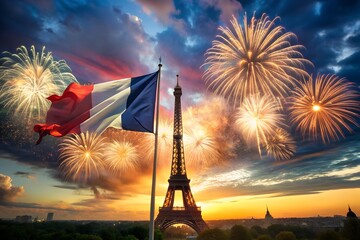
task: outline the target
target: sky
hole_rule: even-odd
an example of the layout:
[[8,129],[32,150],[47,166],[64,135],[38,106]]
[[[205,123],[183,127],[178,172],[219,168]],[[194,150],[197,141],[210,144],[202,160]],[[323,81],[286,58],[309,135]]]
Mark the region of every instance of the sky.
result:
[[[205,53],[219,33],[218,26],[228,26],[232,15],[241,23],[245,15],[260,18],[264,12],[272,19],[279,17],[276,23],[297,36],[297,43],[304,46],[302,54],[315,65],[306,70],[311,74],[335,74],[352,82],[359,90],[360,44],[360,1],[264,1],[204,0],[194,1],[162,0],[156,1],[134,0],[115,1],[105,0],[85,1],[12,0],[0,2],[0,52],[16,53],[17,47],[24,46],[29,49],[33,44],[38,52],[44,45],[47,52],[51,52],[55,60],[65,60],[78,82],[83,84],[97,83],[134,76],[138,76],[157,71],[160,56],[162,61],[160,127],[160,156],[157,168],[156,209],[162,205],[168,184],[167,180],[170,175],[173,112],[174,98],[172,93],[178,73],[183,92],[182,105],[184,128],[185,156],[191,189],[197,204],[201,207],[204,220],[247,218],[261,218],[265,216],[267,205],[273,217],[301,217],[345,215],[349,204],[355,213],[360,214],[360,129],[353,125],[353,132],[338,140],[325,144],[318,140],[304,139],[293,126],[291,132],[296,141],[297,150],[292,159],[280,161],[264,155],[260,158],[256,148],[246,145],[233,125],[235,107],[222,96],[216,96],[203,80]],[[64,178],[59,163],[59,145],[62,140],[46,137],[41,145],[34,146],[37,136],[28,128],[21,125],[23,119],[2,107],[1,113],[0,172],[0,218],[14,218],[18,215],[30,215],[44,218],[48,212],[55,212],[54,219],[139,220],[149,220],[152,165],[151,151],[153,135],[146,133],[107,132],[114,138],[126,138],[148,154],[140,159],[136,166],[123,173],[102,172],[100,177],[89,181],[78,181]],[[207,148],[198,150],[191,131],[206,129],[212,137],[207,137]],[[177,193],[175,202],[179,203],[181,199]]]

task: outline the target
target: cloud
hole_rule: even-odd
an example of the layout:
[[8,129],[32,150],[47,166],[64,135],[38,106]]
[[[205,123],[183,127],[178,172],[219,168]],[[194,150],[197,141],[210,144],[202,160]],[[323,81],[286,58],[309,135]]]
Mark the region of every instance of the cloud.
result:
[[340,72],[339,71],[339,76],[344,77],[349,80],[356,82],[359,87],[360,83],[360,82],[358,74],[360,71],[360,51],[354,53],[348,57],[343,60],[342,59],[339,63],[340,66],[342,66]]
[[[56,15],[53,16],[54,20],[59,22],[59,29],[54,36],[44,42],[54,50],[54,54],[65,59],[73,70],[75,76],[83,82],[100,82],[143,74],[149,71],[147,63],[143,64],[142,59],[146,56],[152,54],[152,41],[149,35],[145,33],[141,23],[137,17],[123,12],[121,9],[110,5],[106,5],[101,2],[93,2],[84,6],[59,4]],[[101,41],[98,40],[101,35]]]
[[202,0],[201,2],[206,5],[214,6],[215,7],[221,11],[220,18],[224,23],[229,23],[231,18],[234,14],[235,17],[237,17],[240,10],[241,11],[242,10],[242,6],[240,2],[235,0]]
[[2,206],[14,208],[31,208],[40,209],[41,207],[41,205],[36,203],[19,202],[0,202],[1,207]]
[[[8,138],[5,140],[0,138],[2,140],[0,143],[0,157],[14,161],[24,163],[33,166],[42,168],[55,169],[57,168],[57,152],[55,149],[57,145],[51,138],[47,139],[49,141],[39,148],[35,148],[33,144],[28,141],[29,140],[22,141],[13,135],[11,138],[10,134],[13,132],[7,128],[8,132],[2,136]],[[2,125],[2,127],[0,127],[0,131],[4,129],[6,126]],[[41,157],[42,161],[38,161]],[[2,122],[0,119],[0,123]]]
[[17,197],[21,196],[25,191],[24,187],[23,186],[17,187],[19,186],[13,186],[11,177],[1,174],[0,175],[0,202],[6,202],[14,200]]
[[[270,194],[274,197],[293,195],[315,194],[322,191],[338,189],[355,188],[360,188],[360,163],[358,150],[360,146],[360,135],[355,135],[340,143],[339,142],[337,147],[323,150],[311,148],[304,152],[305,146],[301,146],[300,153],[294,160],[284,162],[279,164],[270,160],[257,161],[245,156],[239,159],[239,162],[232,162],[229,169],[226,170],[226,166],[220,169],[213,169],[205,174],[199,176],[193,182],[193,190],[200,200],[214,199],[219,198],[237,196]],[[220,196],[217,192],[221,192]]]
[[24,44],[39,44],[39,39],[37,35],[37,32],[41,31],[42,25],[42,20],[37,17],[37,10],[35,6],[24,1],[17,1],[9,2],[1,1],[0,6],[0,26],[2,30],[0,34],[1,39],[7,39],[7,41],[2,41],[0,48],[0,52],[7,51],[15,51],[16,48]]
[[181,19],[177,19],[173,17],[174,15],[178,14],[178,10],[175,7],[175,5],[173,1],[166,0],[154,1],[138,0],[138,1],[142,7],[142,8],[145,13],[154,17],[158,20],[158,22],[166,26],[174,26],[178,31],[183,32],[184,32],[184,23]]
[[30,179],[35,179],[36,177],[32,174],[34,173],[28,172],[18,171],[13,174]]
[[65,189],[73,190],[77,190],[80,188],[76,186],[66,185],[53,185],[53,187]]
[[[17,209],[14,211],[17,211],[19,215],[25,213],[29,213],[30,210],[38,212],[46,213],[50,211],[56,211],[58,215],[59,214],[70,213],[73,215],[79,214],[81,212],[88,212],[91,206],[87,206],[79,207],[75,205],[62,201],[58,201],[48,204],[31,203],[25,202],[0,202],[0,210],[2,210],[2,208],[9,209],[7,208],[13,209]],[[71,219],[77,219],[73,217],[72,217]],[[4,212],[6,211],[5,209]]]
[[99,189],[94,186],[92,186],[91,189],[93,192],[96,200],[97,199],[104,199],[115,200],[120,199],[113,194],[109,194],[104,191],[105,192],[100,192]]

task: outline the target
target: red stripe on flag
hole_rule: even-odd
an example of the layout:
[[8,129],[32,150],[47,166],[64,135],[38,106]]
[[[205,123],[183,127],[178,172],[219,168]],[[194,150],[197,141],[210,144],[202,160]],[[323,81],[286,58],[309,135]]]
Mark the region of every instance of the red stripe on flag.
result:
[[93,90],[93,85],[80,85],[76,83],[71,83],[65,90],[62,96],[53,95],[48,98],[52,103],[50,108],[47,113],[46,124],[38,124],[34,126],[34,131],[39,133],[39,138],[36,144],[39,144],[44,136],[51,135],[56,137],[60,137],[65,135],[69,133],[80,133],[80,124],[89,118],[90,118],[90,110],[92,107],[91,93]]

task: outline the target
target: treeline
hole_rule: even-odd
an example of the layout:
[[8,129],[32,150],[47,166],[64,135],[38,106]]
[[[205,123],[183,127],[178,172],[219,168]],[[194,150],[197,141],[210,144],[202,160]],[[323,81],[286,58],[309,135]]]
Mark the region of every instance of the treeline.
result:
[[[19,223],[8,221],[0,221],[0,239],[3,240],[147,240],[149,232],[147,223],[137,223],[129,222],[117,224],[106,222],[92,222],[84,224],[80,222],[65,222],[61,221],[26,223]],[[163,240],[162,234],[159,230],[155,230],[155,240]]]
[[[101,222],[90,222],[90,223],[54,221],[53,222],[19,223],[8,221],[0,221],[0,239],[3,240],[148,240],[148,223],[126,222],[119,223]],[[216,228],[206,230],[197,236],[197,240],[360,240],[360,222],[356,219],[344,220],[344,225],[341,229],[316,231],[304,227],[275,224],[265,228],[254,226],[249,228],[239,225],[234,225],[231,229],[225,230]],[[166,235],[174,237],[178,240],[181,234],[176,228],[171,230]],[[155,240],[164,240],[163,234],[157,229],[155,231]]]
[[360,223],[358,219],[351,219],[344,221],[344,225],[341,229],[329,230],[315,231],[305,227],[277,224],[271,225],[267,228],[256,226],[251,227],[250,229],[240,225],[236,225],[228,230],[224,230],[216,228],[206,230],[199,234],[196,240],[360,240]]

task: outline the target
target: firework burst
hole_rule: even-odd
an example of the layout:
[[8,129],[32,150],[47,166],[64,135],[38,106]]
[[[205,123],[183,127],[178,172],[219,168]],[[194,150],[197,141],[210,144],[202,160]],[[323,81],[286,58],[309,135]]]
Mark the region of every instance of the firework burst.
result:
[[332,140],[338,140],[341,136],[345,138],[344,130],[352,132],[349,122],[357,126],[356,118],[360,115],[358,115],[360,103],[357,99],[359,95],[357,91],[354,90],[354,84],[334,75],[318,75],[315,79],[311,77],[305,83],[301,83],[293,92],[293,94],[290,100],[291,121],[297,125],[297,129],[300,129],[303,135],[308,135],[315,139],[320,135],[323,142],[326,143]]
[[229,121],[229,117],[232,112],[225,99],[221,97],[213,95],[208,97],[205,101],[196,106],[190,107],[185,111],[183,116],[185,156],[190,168],[194,168],[198,172],[206,167],[223,164],[234,156],[235,142],[238,138],[230,126]]
[[66,62],[62,60],[56,62],[53,58],[51,52],[45,53],[45,47],[43,47],[41,52],[36,52],[35,47],[32,45],[29,53],[23,45],[17,49],[17,54],[12,54],[8,52],[4,52],[7,56],[1,58],[0,77],[1,85],[0,98],[5,107],[13,111],[14,115],[29,122],[40,120],[44,118],[51,103],[46,98],[54,94],[60,94],[70,82],[77,82]]
[[295,154],[296,150],[296,145],[294,140],[288,132],[281,128],[277,128],[274,132],[274,133],[268,136],[267,137],[266,145],[265,146],[267,154],[272,156],[277,160],[287,160],[289,159]]
[[208,166],[214,163],[219,161],[220,157],[219,150],[218,152],[216,140],[212,137],[200,126],[195,127],[191,128],[185,130],[184,140],[185,158],[192,164],[196,166]]
[[[171,161],[171,155],[173,140],[173,133],[172,126],[169,122],[165,121],[161,121],[159,122],[158,141],[158,149],[159,159],[161,163],[170,163]],[[147,134],[142,140],[141,144],[140,145],[144,147],[142,151],[146,154],[145,158],[148,159],[153,159],[154,155],[154,140],[155,138],[153,134]]]
[[129,142],[125,141],[114,141],[106,145],[104,152],[104,158],[107,163],[108,163],[109,167],[109,169],[116,173],[122,174],[129,170],[134,170],[138,163],[138,161],[139,155],[135,145]]
[[105,132],[101,135],[103,136],[114,141],[123,142],[127,141],[133,145],[139,145],[140,142],[144,135],[145,134],[141,132],[131,131],[130,131],[119,129],[114,128],[110,127],[112,128],[107,128]]
[[75,181],[88,182],[95,179],[99,178],[101,173],[105,167],[105,163],[103,159],[103,152],[107,144],[105,143],[103,138],[93,133],[85,132],[87,133],[74,134],[65,138],[59,145],[60,156],[59,157],[61,162],[60,167],[66,179]]
[[274,130],[278,128],[282,124],[283,120],[283,116],[278,112],[279,108],[275,101],[269,96],[263,96],[261,97],[258,93],[244,100],[242,106],[238,110],[235,117],[236,119],[235,123],[238,129],[241,131],[248,141],[252,139],[256,139],[259,154],[261,157],[261,144],[266,144],[267,140],[267,136],[274,134]]
[[218,27],[221,33],[213,43],[211,48],[207,50],[205,64],[204,62],[205,71],[203,76],[209,88],[214,89],[215,93],[226,97],[236,103],[241,102],[247,97],[259,92],[264,95],[269,95],[275,98],[279,96],[284,97],[290,89],[289,86],[293,85],[301,78],[308,75],[304,69],[306,64],[312,64],[308,60],[304,59],[300,51],[304,47],[300,45],[292,45],[291,40],[296,38],[296,34],[289,32],[284,32],[284,28],[280,26],[275,26],[276,17],[272,22],[264,13],[258,21],[253,15],[248,25],[246,14],[244,17],[244,26],[239,25],[235,17],[231,20],[232,29],[228,27]]

